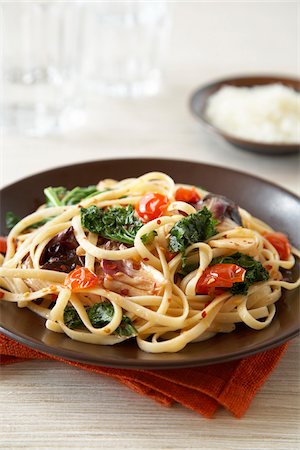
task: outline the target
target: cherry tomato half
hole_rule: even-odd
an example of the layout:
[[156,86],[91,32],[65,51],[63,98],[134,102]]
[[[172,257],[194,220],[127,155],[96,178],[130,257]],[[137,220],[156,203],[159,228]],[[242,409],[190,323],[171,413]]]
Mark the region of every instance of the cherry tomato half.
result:
[[65,280],[64,285],[73,291],[76,291],[95,287],[99,285],[99,280],[97,276],[91,271],[87,268],[83,267],[78,267],[70,272],[67,276]]
[[5,254],[6,254],[7,248],[7,241],[5,237],[0,237],[0,253]]
[[136,211],[139,217],[145,222],[153,220],[163,215],[169,204],[169,200],[168,197],[159,193],[147,193],[142,197],[137,206]]
[[286,235],[280,232],[275,232],[271,233],[268,233],[263,236],[273,245],[273,246],[277,251],[281,260],[287,260],[289,257],[291,252],[291,248],[290,244]]
[[178,188],[175,194],[175,198],[177,201],[181,201],[189,203],[197,203],[200,199],[201,198],[194,187],[193,187],[189,189],[188,188],[180,187],[182,188]]
[[236,282],[240,282],[244,281],[246,270],[238,265],[232,264],[216,264],[206,268],[202,275],[198,281],[196,287],[196,294],[213,294],[216,288],[230,288]]

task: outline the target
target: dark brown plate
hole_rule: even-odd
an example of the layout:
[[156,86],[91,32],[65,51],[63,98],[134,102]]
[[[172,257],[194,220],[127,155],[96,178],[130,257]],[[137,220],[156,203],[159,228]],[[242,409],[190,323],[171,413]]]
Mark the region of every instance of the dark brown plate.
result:
[[229,134],[216,127],[206,118],[205,111],[208,98],[223,86],[228,85],[240,87],[250,87],[275,83],[280,83],[294,89],[300,93],[300,80],[283,77],[271,76],[246,76],[234,78],[223,79],[204,86],[193,93],[190,99],[190,108],[192,112],[207,130],[221,137],[236,147],[253,152],[282,155],[299,152],[300,148],[300,145],[280,143],[273,144],[262,142],[246,140]]
[[[64,167],[41,173],[19,181],[5,188],[1,193],[2,225],[2,233],[6,232],[3,217],[5,211],[13,211],[18,215],[23,216],[34,210],[43,200],[43,188],[50,185],[55,186],[63,185],[71,188],[77,185],[88,185],[96,182],[102,178],[113,178],[120,179],[137,176],[149,171],[162,171],[167,173],[178,182],[200,185],[213,192],[227,195],[249,211],[277,229],[287,233],[295,246],[300,247],[300,238],[296,224],[300,223],[299,197],[275,185],[255,177],[229,169],[193,162],[155,159],[124,159],[91,162]],[[149,369],[196,366],[218,363],[243,357],[274,347],[296,336],[299,330],[299,310],[298,291],[286,291],[279,302],[277,315],[269,327],[261,331],[254,331],[242,325],[238,331],[229,334],[219,335],[210,340],[199,343],[190,344],[183,350],[174,354],[148,354],[140,351],[134,341],[124,343],[114,346],[100,346],[73,341],[66,336],[49,331],[45,328],[43,319],[26,309],[20,309],[14,304],[0,301],[1,332],[29,346],[47,353],[60,356],[72,360],[105,366]],[[299,274],[299,264],[292,275],[295,280]]]

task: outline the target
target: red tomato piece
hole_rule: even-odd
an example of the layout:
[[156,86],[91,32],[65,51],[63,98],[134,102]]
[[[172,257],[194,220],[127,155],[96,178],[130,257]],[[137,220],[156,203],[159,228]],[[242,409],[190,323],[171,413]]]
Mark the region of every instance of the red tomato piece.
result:
[[272,233],[266,233],[264,236],[273,246],[277,251],[281,260],[287,260],[289,257],[291,252],[291,248],[290,244],[286,235],[280,232],[274,232]]
[[189,203],[197,203],[200,199],[201,198],[194,187],[190,188],[191,189],[182,187],[180,188],[178,188],[175,194],[175,198],[177,201],[181,201]]
[[213,294],[216,288],[230,288],[236,282],[240,282],[244,281],[246,270],[243,268],[235,264],[215,264],[215,265],[207,267],[198,281],[196,287],[196,294]]
[[168,197],[159,193],[146,193],[141,199],[138,204],[136,208],[136,212],[143,222],[147,222],[155,219],[163,215],[169,204],[169,200]]
[[79,291],[77,290],[87,289],[95,287],[99,285],[99,280],[95,273],[94,273],[87,268],[83,267],[78,267],[70,272],[67,276],[65,280],[64,285],[73,291]]
[[7,241],[5,237],[0,237],[0,252],[4,254],[6,254],[7,248]]

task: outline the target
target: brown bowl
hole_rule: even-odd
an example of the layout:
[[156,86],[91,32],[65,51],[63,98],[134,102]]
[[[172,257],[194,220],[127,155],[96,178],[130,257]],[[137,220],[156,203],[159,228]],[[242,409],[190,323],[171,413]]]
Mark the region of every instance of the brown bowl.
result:
[[292,88],[299,92],[300,92],[300,80],[290,78],[275,76],[251,76],[247,77],[243,76],[243,77],[224,79],[208,84],[197,90],[193,93],[190,99],[190,108],[194,116],[200,120],[205,129],[212,133],[221,137],[234,146],[246,150],[259,153],[283,155],[299,152],[300,148],[300,144],[295,144],[279,143],[273,144],[262,142],[246,140],[229,134],[213,125],[206,117],[205,112],[208,99],[211,95],[218,91],[222,86],[227,85],[239,87],[250,87],[275,83],[279,83]]
[[[3,189],[1,193],[1,233],[5,233],[4,215],[6,211],[13,211],[21,217],[33,211],[43,200],[43,188],[47,186],[64,186],[71,188],[77,185],[83,186],[98,182],[99,178],[111,178],[122,179],[126,177],[135,177],[149,171],[162,171],[167,173],[178,182],[200,185],[213,192],[223,194],[234,200],[253,214],[270,224],[274,229],[286,232],[294,246],[300,247],[300,236],[296,224],[300,224],[300,215],[299,198],[293,194],[276,185],[250,175],[229,169],[205,164],[183,161],[156,159],[119,159],[78,164],[47,171],[21,180]],[[0,301],[0,329],[4,334],[40,351],[76,361],[105,366],[150,369],[197,366],[217,363],[240,358],[275,347],[296,336],[299,331],[299,290],[285,291],[277,305],[277,314],[269,327],[260,331],[255,331],[241,325],[234,333],[218,335],[207,341],[187,345],[183,350],[177,353],[149,354],[139,350],[134,340],[112,346],[102,346],[73,341],[65,335],[52,332],[45,328],[44,320],[26,308],[19,309],[16,304]],[[291,274],[292,279],[296,279],[300,275],[298,262]]]

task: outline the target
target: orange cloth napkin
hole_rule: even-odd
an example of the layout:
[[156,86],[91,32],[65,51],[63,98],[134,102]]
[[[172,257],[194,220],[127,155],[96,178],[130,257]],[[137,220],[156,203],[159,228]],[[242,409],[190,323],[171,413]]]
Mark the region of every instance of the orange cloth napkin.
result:
[[1,364],[7,364],[32,359],[54,360],[66,363],[81,369],[112,377],[142,395],[146,395],[166,406],[171,406],[174,401],[199,413],[208,418],[212,417],[219,406],[226,408],[235,416],[239,418],[245,413],[256,393],[268,377],[280,359],[288,344],[286,344],[274,349],[257,354],[244,359],[230,362],[202,367],[165,370],[139,370],[110,368],[84,364],[71,361],[55,356],[39,352],[0,334],[0,348]]

